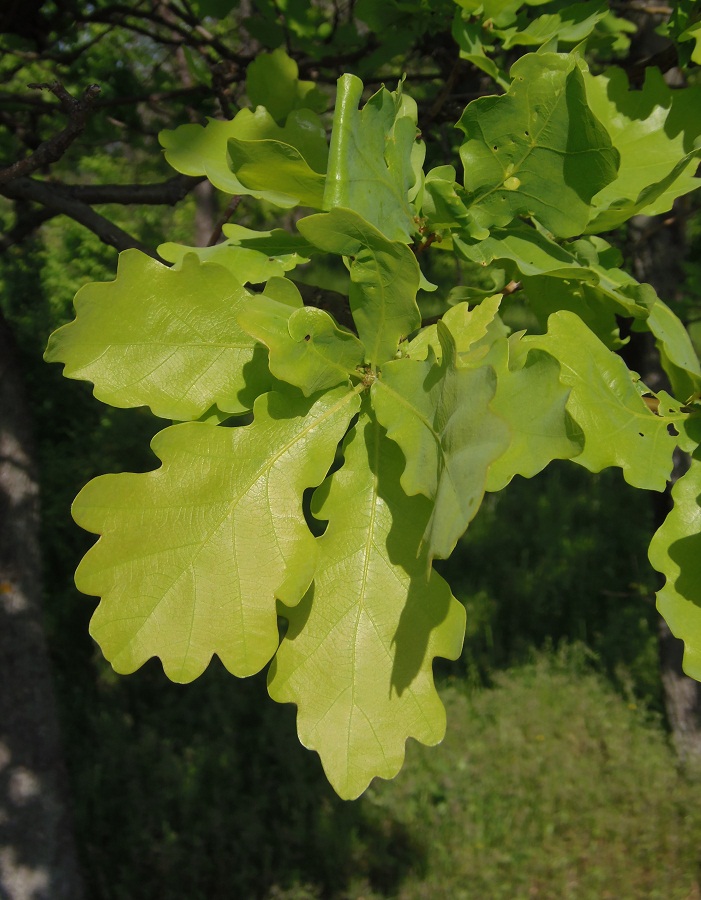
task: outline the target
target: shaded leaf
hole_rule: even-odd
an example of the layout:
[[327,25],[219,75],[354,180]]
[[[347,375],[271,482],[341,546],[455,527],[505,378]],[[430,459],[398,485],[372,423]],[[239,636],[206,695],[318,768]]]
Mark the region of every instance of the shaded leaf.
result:
[[269,393],[257,399],[253,424],[235,429],[193,422],[168,428],[154,437],[151,447],[163,463],[159,469],[145,474],[104,475],[90,482],[79,494],[73,506],[74,519],[86,530],[103,535],[80,563],[75,582],[82,592],[103,597],[91,621],[91,633],[117,672],[133,672],[152,656],[160,657],[167,677],[185,683],[201,675],[215,652],[231,672],[242,677],[260,671],[276,650],[278,639],[275,597],[292,605],[300,600],[314,577],[315,542],[303,519],[302,491],[321,482],[334,459],[336,448],[359,404],[356,394],[343,388],[321,396],[314,405],[294,394]]
[[691,677],[701,681],[701,507],[698,502],[701,497],[701,464],[697,453],[691,463],[690,469],[676,482],[672,490],[673,508],[662,525],[654,535],[649,550],[649,558],[652,566],[666,577],[666,584],[657,594],[657,607],[675,636],[684,641],[683,669]]
[[313,586],[298,608],[283,613],[291,622],[270,671],[269,692],[275,701],[297,703],[300,742],[319,753],[328,779],[343,799],[357,798],[373,777],[393,778],[402,766],[408,736],[429,745],[440,742],[445,732],[445,712],[432,679],[432,660],[436,655],[456,660],[461,650],[465,625],[465,610],[452,596],[446,582],[427,566],[425,557],[416,557],[430,505],[423,497],[408,498],[398,486],[403,456],[370,416],[363,414],[345,443],[345,463],[316,494],[325,496],[322,504],[315,502],[314,514],[329,520],[325,534],[318,539],[319,561]]
[[116,407],[149,406],[155,415],[181,421],[198,418],[214,404],[227,413],[240,413],[250,409],[256,396],[269,388],[270,380],[264,350],[237,324],[237,313],[250,296],[221,265],[200,262],[195,255],[185,256],[180,269],[169,269],[135,249],[120,253],[116,281],[83,286],[75,298],[76,319],[52,334],[45,356],[48,362],[64,362],[66,377],[94,382],[95,397]]
[[505,451],[509,441],[509,432],[505,422],[490,411],[490,404],[496,391],[496,379],[493,367],[485,366],[474,369],[457,367],[455,342],[447,327],[439,321],[438,334],[442,349],[442,360],[438,365],[431,351],[426,361],[402,359],[387,363],[372,388],[372,402],[379,421],[387,430],[388,437],[398,443],[407,461],[400,483],[408,495],[423,494],[435,502],[424,536],[428,559],[447,558],[479,508],[483,496],[489,465]]
[[310,216],[300,220],[296,225],[303,237],[322,250],[349,258],[350,276],[349,302],[359,336],[366,349],[367,361],[374,366],[394,357],[400,341],[421,325],[421,318],[416,299],[420,281],[420,270],[414,254],[405,244],[389,240],[379,231],[353,211],[336,208],[328,213]]

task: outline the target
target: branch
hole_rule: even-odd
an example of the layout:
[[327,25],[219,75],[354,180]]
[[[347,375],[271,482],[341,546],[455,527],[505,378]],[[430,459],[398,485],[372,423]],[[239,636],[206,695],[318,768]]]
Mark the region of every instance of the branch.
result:
[[68,125],[60,132],[44,142],[29,156],[0,171],[0,186],[29,174],[60,159],[74,140],[84,129],[89,111],[100,91],[99,86],[93,84],[87,87],[81,99],[76,101],[59,82],[48,84],[29,85],[30,87],[49,90],[59,99],[61,107],[69,116]]
[[163,182],[152,184],[84,185],[68,185],[57,182],[51,182],[51,188],[57,195],[89,204],[114,204],[127,205],[131,204],[152,205],[174,205],[180,201],[198,184],[205,180],[204,176],[195,176],[177,175]]
[[46,221],[54,217],[58,213],[44,208],[39,208],[32,212],[21,215],[17,215],[16,223],[10,231],[0,237],[0,253],[6,251],[10,247],[20,243],[27,238]]
[[159,258],[154,250],[150,248],[81,201],[75,199],[64,192],[55,188],[51,183],[38,181],[27,178],[17,178],[0,188],[3,195],[11,199],[28,201],[38,203],[54,214],[64,214],[88,228],[104,242],[120,251],[131,248],[136,248],[155,259]]

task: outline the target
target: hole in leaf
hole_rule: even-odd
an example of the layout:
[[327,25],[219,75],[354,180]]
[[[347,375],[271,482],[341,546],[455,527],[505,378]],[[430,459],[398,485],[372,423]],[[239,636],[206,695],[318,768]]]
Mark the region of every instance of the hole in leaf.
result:
[[306,336],[305,334],[304,340],[308,342],[311,338],[311,336],[312,335],[308,334]]
[[494,151],[497,151],[498,150],[498,146],[496,145],[494,145],[493,148]]
[[679,432],[674,425],[670,423],[670,424],[667,425],[667,431],[670,436],[678,436]]
[[640,432],[639,431],[639,436],[644,438],[645,437],[644,433]]

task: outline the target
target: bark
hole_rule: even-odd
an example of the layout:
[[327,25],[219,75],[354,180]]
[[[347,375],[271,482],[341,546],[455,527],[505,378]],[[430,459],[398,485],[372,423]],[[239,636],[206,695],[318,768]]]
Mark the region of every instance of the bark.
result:
[[0,897],[4,900],[79,900],[83,895],[67,800],[67,789],[48,651],[43,631],[42,614],[41,554],[39,539],[39,494],[28,408],[24,395],[17,353],[9,327],[0,314]]

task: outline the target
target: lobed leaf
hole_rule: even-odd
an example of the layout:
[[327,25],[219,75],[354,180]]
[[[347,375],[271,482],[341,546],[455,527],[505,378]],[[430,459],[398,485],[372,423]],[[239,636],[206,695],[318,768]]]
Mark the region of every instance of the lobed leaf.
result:
[[428,562],[435,557],[447,558],[479,508],[484,493],[489,465],[505,451],[509,441],[508,426],[489,409],[496,390],[495,370],[489,366],[474,368],[458,368],[455,341],[445,324],[438,322],[438,336],[443,350],[440,365],[430,351],[427,360],[400,359],[386,364],[372,387],[372,402],[379,421],[387,430],[388,437],[397,442],[407,460],[400,484],[408,495],[423,494],[435,503],[424,534]]
[[298,64],[280,47],[270,53],[260,52],[246,69],[246,90],[252,107],[264,106],[277,122],[284,122],[289,113],[300,108],[312,109],[316,114],[324,112],[327,105],[326,98],[313,82],[299,79]]
[[630,90],[624,69],[612,68],[597,76],[584,72],[587,100],[592,111],[605,125],[620,156],[621,162],[617,177],[594,196],[587,230],[591,232],[610,231],[637,214],[655,215],[670,210],[676,198],[697,188],[701,181],[695,177],[701,150],[695,149],[694,142],[701,132],[701,121],[697,112],[701,103],[701,86],[671,90],[657,68],[647,68],[642,90]]
[[182,421],[198,418],[215,403],[221,411],[237,415],[250,409],[256,396],[269,388],[270,379],[263,349],[237,323],[237,313],[250,296],[219,264],[201,263],[194,254],[185,257],[180,268],[170,269],[134,249],[120,253],[116,281],[84,285],[75,298],[76,319],[52,334],[44,357],[49,362],[63,362],[66,377],[94,382],[95,397],[116,407],[149,406],[155,415]]
[[252,299],[239,315],[239,322],[245,330],[269,348],[269,367],[274,376],[300,388],[306,396],[348,382],[351,374],[357,375],[364,362],[365,348],[355,335],[338,327],[332,317],[320,308],[302,306],[295,308],[286,303],[261,295]]
[[400,90],[391,93],[383,87],[367,101],[362,110],[357,109],[364,89],[362,82],[355,75],[347,74],[339,78],[323,208],[329,210],[339,207],[353,210],[392,241],[408,241],[416,228],[408,194],[416,179],[412,164],[412,150],[417,132],[415,115],[407,114],[409,107],[404,103]]
[[185,683],[201,675],[214,653],[233,674],[246,677],[260,670],[270,659],[278,644],[276,596],[292,606],[301,599],[315,574],[315,542],[305,523],[302,508],[302,491],[321,482],[333,461],[336,448],[358,406],[357,392],[342,388],[322,395],[314,404],[295,393],[268,393],[256,400],[253,424],[236,429],[192,422],[167,428],[153,438],[152,449],[162,462],[160,469],[144,474],[104,475],[93,480],[80,492],[73,505],[74,519],[84,529],[103,535],[83,559],[76,574],[76,585],[85,593],[103,597],[91,621],[91,633],[117,672],[132,673],[152,656],[160,657],[167,677]]
[[[243,109],[230,122],[209,119],[206,126],[190,124],[159,132],[159,141],[164,148],[167,161],[179,172],[194,176],[205,175],[214,186],[225,193],[237,195],[250,195],[282,207],[291,207],[300,203],[302,191],[306,202],[310,196],[320,205],[328,153],[325,131],[317,115],[309,110],[295,110],[289,114],[284,127],[279,127],[264,106],[255,110]],[[269,163],[284,165],[284,174],[272,172],[275,184],[260,183],[261,172],[255,161],[258,147],[263,151]],[[241,165],[243,183],[230,165],[229,150],[233,147],[235,165]]]
[[432,679],[432,658],[439,656],[454,660],[460,655],[465,627],[465,610],[452,596],[447,583],[416,554],[430,506],[423,497],[406,497],[398,483],[403,457],[372,416],[364,412],[344,445],[344,464],[315,495],[314,513],[330,521],[318,543],[319,561],[313,586],[297,608],[283,611],[290,625],[270,670],[269,691],[274,701],[297,703],[300,742],[319,753],[329,781],[342,798],[353,799],[363,792],[373,777],[394,778],[403,764],[406,740],[409,736],[432,746],[445,736],[445,712]]
[[665,585],[657,594],[657,607],[675,636],[684,642],[683,669],[691,677],[701,681],[701,507],[699,503],[701,496],[701,463],[696,452],[689,469],[676,483],[672,490],[673,508],[662,525],[654,535],[649,550],[649,558],[653,567],[666,577]]
[[374,366],[394,357],[400,341],[421,325],[421,317],[416,301],[421,275],[416,257],[405,244],[389,240],[379,231],[352,210],[335,208],[331,212],[309,216],[296,224],[303,237],[325,252],[341,255],[349,259],[350,277],[349,302],[359,337],[366,349],[366,360]]
[[573,459],[594,473],[610,466],[620,466],[626,481],[635,487],[663,491],[672,469],[672,455],[677,443],[674,435],[668,432],[669,421],[649,410],[634,382],[632,374],[621,358],[606,348],[576,315],[565,310],[551,315],[546,335],[523,338],[524,346],[537,347],[551,354],[561,363],[561,381],[571,389],[567,409],[583,433],[585,442],[583,451]]
[[465,171],[465,185],[471,200],[470,210],[483,227],[504,226],[519,215],[530,215],[558,237],[570,237],[582,233],[588,222],[592,197],[616,177],[618,155],[607,132],[588,108],[583,79],[574,57],[549,53],[524,55],[511,69],[512,83],[506,96],[484,97],[469,103],[458,124],[467,137],[459,152]]

